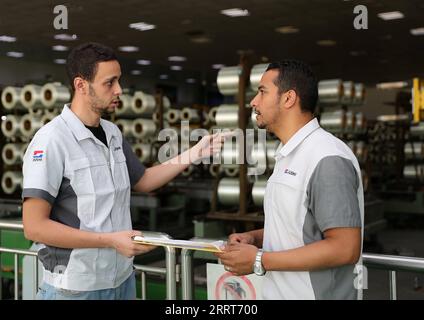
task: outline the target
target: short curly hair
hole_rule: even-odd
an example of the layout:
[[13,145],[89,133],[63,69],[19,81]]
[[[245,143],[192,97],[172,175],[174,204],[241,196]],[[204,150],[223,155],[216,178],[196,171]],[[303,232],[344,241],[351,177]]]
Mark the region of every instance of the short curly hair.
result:
[[300,98],[300,104],[302,112],[309,112],[314,113],[318,98],[318,81],[309,65],[301,61],[293,60],[282,60],[282,61],[270,63],[265,71],[272,70],[279,70],[279,75],[275,78],[274,83],[279,89],[279,95],[289,90],[294,90]]
[[107,61],[117,60],[117,58],[113,50],[113,49],[101,44],[93,42],[90,42],[79,45],[71,50],[68,56],[67,61],[67,72],[73,92],[75,90],[73,82],[76,77],[80,77],[88,81],[92,81],[95,77],[97,70],[97,63]]

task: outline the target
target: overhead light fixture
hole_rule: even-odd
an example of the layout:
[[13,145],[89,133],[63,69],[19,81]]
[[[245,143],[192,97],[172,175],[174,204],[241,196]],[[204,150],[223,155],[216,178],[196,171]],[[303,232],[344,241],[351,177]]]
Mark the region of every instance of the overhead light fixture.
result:
[[321,40],[317,41],[317,44],[320,46],[334,46],[336,45],[336,41],[327,39],[328,40]]
[[291,26],[283,26],[275,29],[275,31],[284,34],[290,34],[299,32],[299,29],[295,27]]
[[144,59],[140,59],[136,61],[137,64],[142,65],[150,65],[151,63],[151,61],[149,60]]
[[4,35],[1,35],[0,37],[0,41],[3,42],[14,42],[18,39],[16,37]]
[[146,31],[151,30],[156,28],[156,26],[155,25],[144,22],[136,22],[138,23],[133,23],[129,25],[129,27],[140,31]]
[[139,70],[131,70],[131,74],[134,75],[141,75],[142,72]]
[[23,54],[25,53],[21,52],[9,51],[11,52],[7,52],[6,55],[10,57],[17,58],[21,58],[25,55]]
[[118,50],[122,52],[135,52],[139,51],[139,48],[135,46],[122,46],[118,47]]
[[78,39],[77,35],[75,34],[69,35],[71,34],[56,34],[58,35],[54,35],[54,39],[58,40],[67,41],[74,41]]
[[248,16],[250,15],[249,11],[246,9],[234,8],[229,9],[221,10],[221,14],[231,17],[235,17]]
[[393,20],[400,19],[404,18],[404,14],[399,11],[391,11],[393,12],[389,12],[379,13],[377,16],[382,19],[387,21],[388,20]]
[[419,27],[421,28],[410,29],[410,33],[415,36],[424,35],[424,27]]
[[214,69],[218,69],[218,70],[226,66],[223,64],[213,64],[212,67]]
[[160,79],[165,80],[169,78],[170,77],[166,74],[161,74],[159,77]]
[[55,58],[54,63],[59,64],[66,64],[66,59],[56,59]]
[[182,56],[170,56],[169,58],[168,56],[168,61],[175,62],[183,62],[187,60],[187,58]]
[[7,117],[3,115],[2,117],[1,115],[1,120],[3,121],[7,120]]
[[385,82],[379,83],[376,85],[377,89],[396,89],[403,88],[409,85],[408,84],[406,81],[397,81],[395,82]]
[[187,80],[186,78],[186,82],[192,84],[196,83],[196,79],[192,78],[188,78]]
[[181,71],[182,69],[182,67],[177,65],[174,65],[170,67],[171,70],[176,71]]
[[56,46],[52,46],[52,50],[57,51],[68,51],[69,49],[69,47],[61,45],[54,45]]
[[207,43],[211,42],[212,40],[212,39],[206,36],[194,36],[196,37],[191,37],[190,40],[191,42],[200,44]]

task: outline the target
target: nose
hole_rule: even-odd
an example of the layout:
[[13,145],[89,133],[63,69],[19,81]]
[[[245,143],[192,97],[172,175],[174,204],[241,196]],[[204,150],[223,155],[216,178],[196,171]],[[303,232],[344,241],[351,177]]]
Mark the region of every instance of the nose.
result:
[[250,105],[252,108],[256,108],[257,106],[257,96],[259,95],[255,95],[255,97],[250,101]]
[[120,82],[116,82],[116,85],[114,95],[118,96],[122,95],[122,89],[119,83]]

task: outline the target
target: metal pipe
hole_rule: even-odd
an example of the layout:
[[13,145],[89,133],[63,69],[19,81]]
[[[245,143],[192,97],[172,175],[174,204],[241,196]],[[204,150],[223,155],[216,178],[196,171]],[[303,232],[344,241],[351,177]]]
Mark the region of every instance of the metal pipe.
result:
[[165,247],[166,257],[166,296],[167,300],[175,300],[176,298],[176,259],[175,248],[171,247]]
[[396,278],[396,271],[389,271],[389,275],[390,291],[390,300],[397,300],[397,295]]
[[0,229],[5,230],[23,230],[23,226],[22,222],[6,222],[0,221]]
[[39,270],[38,269],[38,255],[34,258],[35,264],[34,268],[35,272],[35,281],[34,292],[35,290],[34,294],[34,298],[35,300],[38,290],[38,285],[39,287],[38,279],[39,281],[38,274]]
[[183,248],[181,251],[181,269],[182,291],[182,300],[193,300],[194,284],[194,274],[192,264],[192,262],[194,251],[189,249]]
[[166,275],[166,269],[161,267],[154,267],[143,265],[139,265],[135,264],[134,267],[135,270],[147,273],[154,274],[162,275]]
[[39,254],[36,252],[27,250],[17,249],[12,249],[0,247],[0,252],[16,254],[25,255],[36,256]]
[[420,258],[388,255],[372,254],[365,253],[362,255],[363,263],[369,267],[380,269],[390,270],[403,271],[424,272],[424,258]]
[[18,271],[19,265],[18,254],[15,253],[14,256],[14,300],[18,300],[19,288],[18,282],[19,280],[19,275]]
[[141,272],[141,296],[142,300],[146,300],[147,293],[146,284],[146,274],[145,272]]

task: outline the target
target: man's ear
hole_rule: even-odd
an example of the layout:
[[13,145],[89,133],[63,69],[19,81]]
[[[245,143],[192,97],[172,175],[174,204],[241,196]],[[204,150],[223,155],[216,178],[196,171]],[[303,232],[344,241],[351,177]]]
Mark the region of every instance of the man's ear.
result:
[[283,94],[282,95],[282,101],[284,108],[289,109],[291,108],[296,104],[297,96],[296,92],[293,90],[289,90]]
[[75,92],[77,92],[83,95],[85,95],[87,91],[87,82],[83,79],[80,77],[75,77],[74,80],[74,84]]

